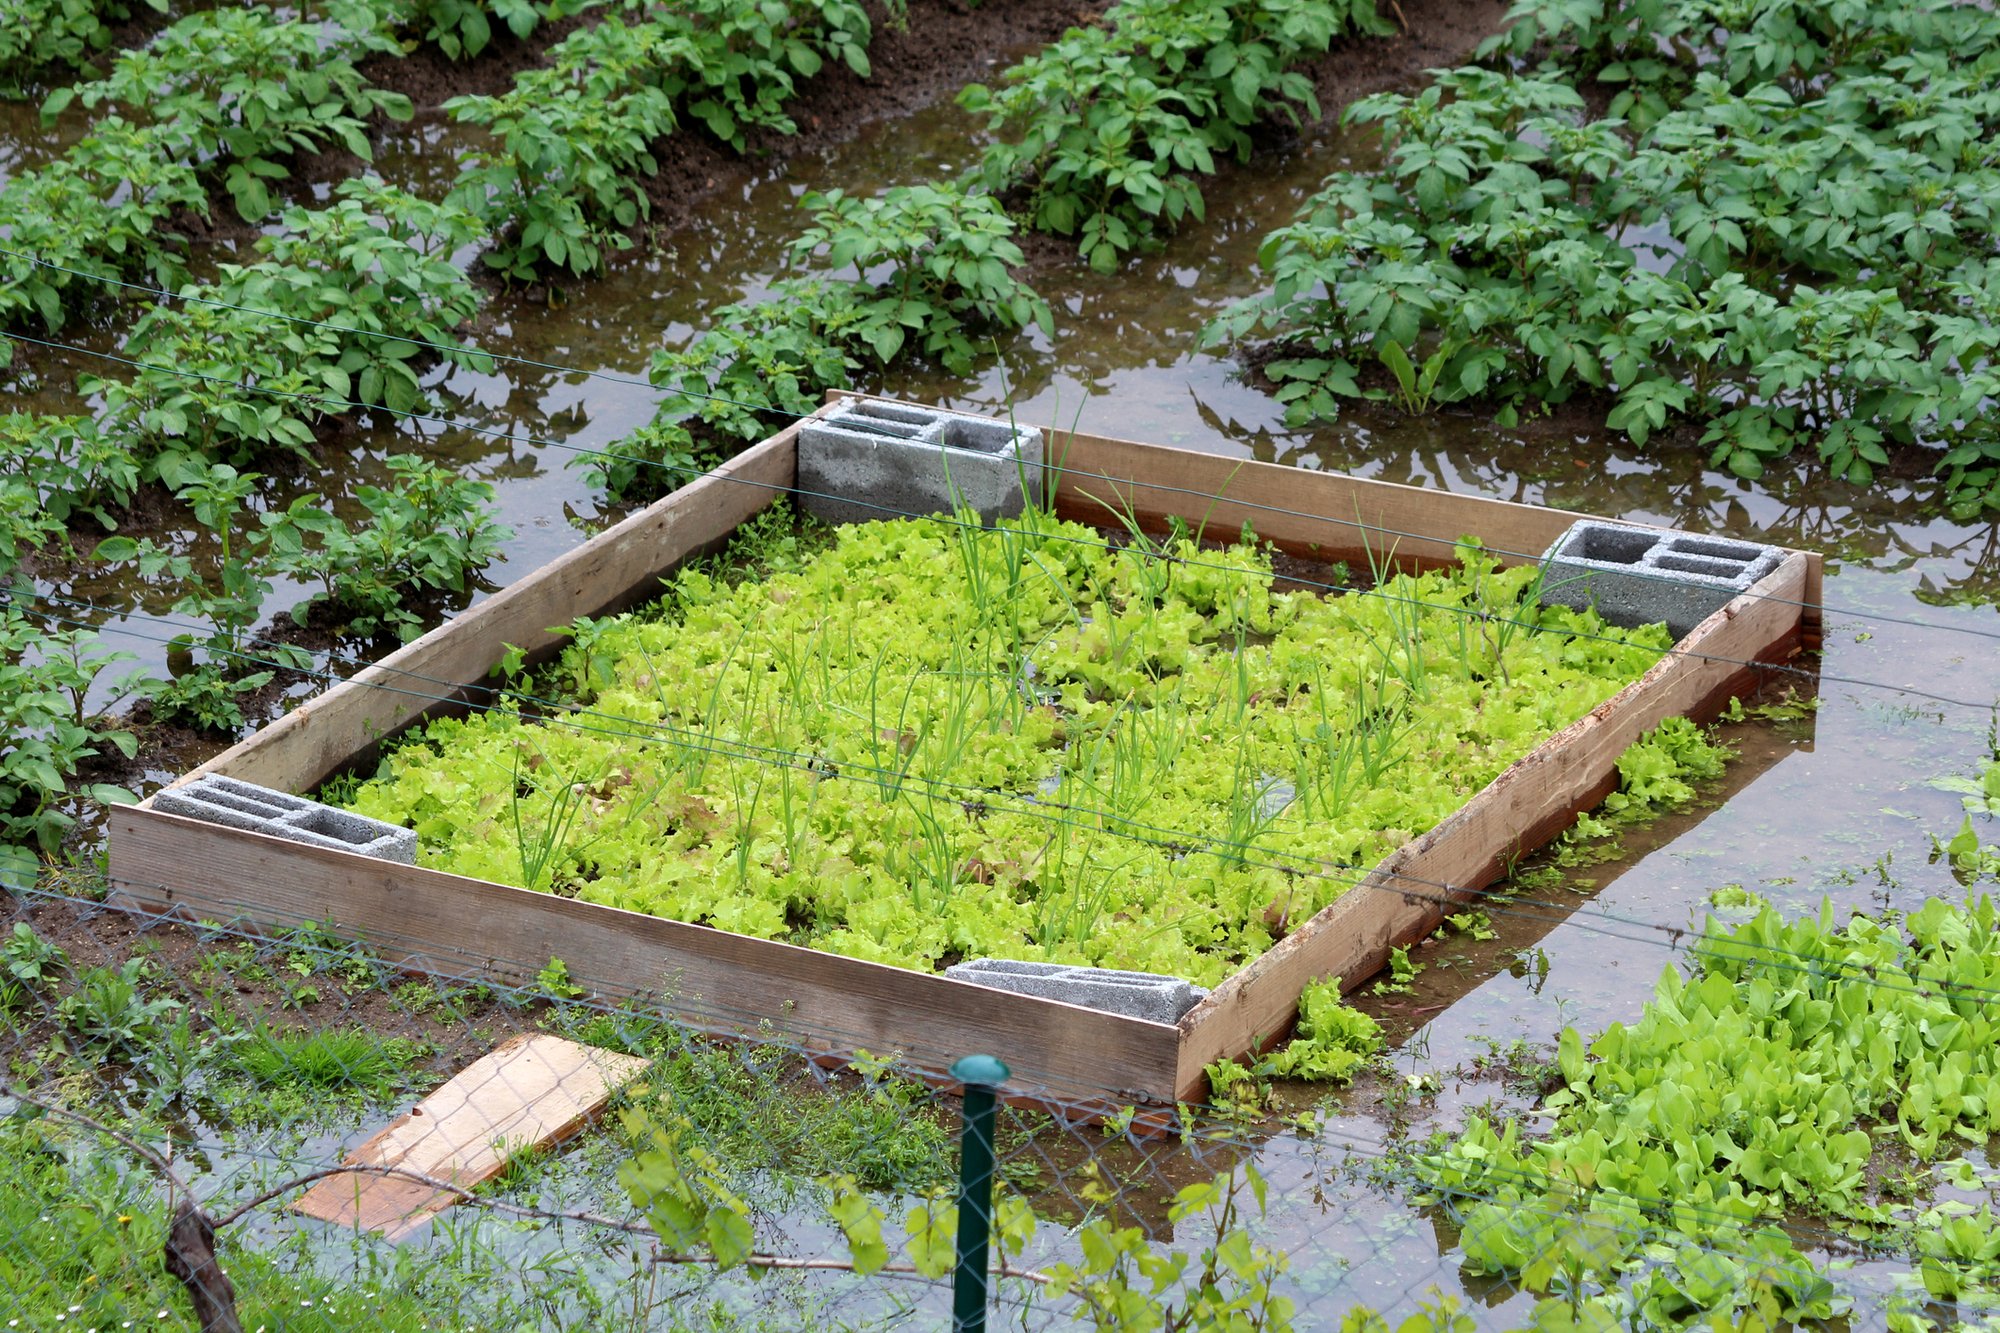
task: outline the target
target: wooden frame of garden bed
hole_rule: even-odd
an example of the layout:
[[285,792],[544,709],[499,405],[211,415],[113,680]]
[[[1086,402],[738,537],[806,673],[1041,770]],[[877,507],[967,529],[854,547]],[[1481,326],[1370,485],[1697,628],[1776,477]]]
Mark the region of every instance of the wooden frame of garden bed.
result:
[[[1554,836],[1613,789],[1616,759],[1641,732],[1676,714],[1705,720],[1760,680],[1759,664],[1782,664],[1816,639],[1820,557],[1793,551],[1754,589],[1706,619],[1645,675],[1520,760],[1434,829],[1394,852],[1355,887],[1220,986],[1172,1027],[556,896],[305,845],[162,813],[147,802],[110,811],[110,873],[116,902],[138,909],[280,929],[316,921],[417,969],[521,983],[558,955],[577,981],[603,996],[645,995],[687,1023],[722,1034],[764,1033],[835,1061],[861,1047],[938,1071],[960,1054],[992,1053],[1009,1062],[1018,1084],[1076,1104],[1162,1104],[1202,1097],[1207,1063],[1270,1044],[1286,1033],[1305,983],[1337,974],[1352,989],[1384,965],[1389,949],[1427,936],[1455,904],[1497,880],[1511,861]],[[796,424],[578,547],[240,742],[180,781],[212,772],[300,794],[373,755],[379,741],[429,716],[465,707],[510,644],[547,658],[563,641],[550,630],[654,598],[661,576],[690,557],[711,551],[796,482]],[[1449,565],[1456,538],[1474,533],[1493,551],[1542,552],[1579,514],[1085,435],[1051,435],[1049,452],[1058,513],[1098,524],[1114,509],[1160,530],[1174,517],[1232,534],[1245,522],[1280,548],[1321,561],[1391,559],[1400,568]]]

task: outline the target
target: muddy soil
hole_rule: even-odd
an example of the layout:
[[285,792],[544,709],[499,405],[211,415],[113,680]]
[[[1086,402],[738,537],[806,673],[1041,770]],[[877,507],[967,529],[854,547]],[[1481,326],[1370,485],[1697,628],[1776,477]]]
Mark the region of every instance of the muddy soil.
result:
[[[420,1041],[428,1050],[420,1066],[440,1079],[463,1067],[511,1032],[533,1028],[533,1011],[510,1009],[484,994],[464,996],[444,1012],[418,1012],[430,1008],[429,996],[396,995],[396,988],[410,981],[431,981],[427,974],[384,966],[371,980],[346,979],[327,969],[305,977],[275,966],[283,945],[233,933],[223,935],[180,923],[151,921],[77,900],[25,901],[0,889],[0,935],[11,931],[16,922],[26,922],[41,939],[62,948],[73,974],[97,967],[118,968],[134,956],[148,958],[158,993],[186,1004],[199,1030],[227,1017],[240,1029],[267,1025],[279,1031],[354,1026],[386,1038]],[[12,1031],[14,1050],[40,1050],[59,1037],[54,1019],[46,1012],[28,1018]],[[216,957],[249,939],[264,967],[219,968]],[[326,968],[334,956],[313,949],[303,954]],[[287,989],[277,974],[296,984]]]

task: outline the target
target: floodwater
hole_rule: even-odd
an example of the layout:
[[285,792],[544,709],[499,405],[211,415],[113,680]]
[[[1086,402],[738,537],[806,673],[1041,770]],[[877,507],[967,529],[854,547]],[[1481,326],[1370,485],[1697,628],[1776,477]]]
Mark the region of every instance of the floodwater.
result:
[[[1422,1087],[1388,1110],[1376,1095],[1333,1102],[1323,1131],[1268,1136],[1256,1152],[1274,1187],[1265,1237],[1296,1252],[1293,1282],[1311,1327],[1330,1326],[1356,1300],[1407,1312],[1430,1286],[1463,1294],[1494,1327],[1524,1319],[1527,1300],[1462,1277],[1449,1220],[1412,1206],[1364,1169],[1391,1139],[1453,1125],[1468,1108],[1510,1097],[1497,1079],[1471,1072],[1480,1055],[1518,1040],[1547,1049],[1564,1023],[1588,1032],[1635,1016],[1712,889],[1738,883],[1801,911],[1828,897],[1841,907],[1906,909],[1958,887],[1931,858],[1932,840],[1959,827],[1959,799],[1929,785],[1937,777],[1972,774],[1992,751],[2000,675],[2000,524],[1942,518],[1930,483],[1886,480],[1864,490],[1778,470],[1757,484],[1712,471],[1695,455],[1652,455],[1591,433],[1555,440],[1505,431],[1471,415],[1444,413],[1417,420],[1361,407],[1335,425],[1295,432],[1225,354],[1196,351],[1201,324],[1259,286],[1254,250],[1327,172],[1369,162],[1368,142],[1333,130],[1225,176],[1207,188],[1208,220],[1109,278],[1054,264],[1033,279],[1056,310],[1057,334],[1018,337],[973,381],[908,375],[873,386],[903,396],[1013,414],[1031,422],[1819,549],[1828,555],[1823,673],[1796,683],[1817,705],[1794,721],[1734,728],[1744,755],[1707,809],[1669,820],[1631,839],[1625,860],[1582,872],[1591,879],[1491,910],[1499,941],[1428,948],[1414,992],[1377,1002],[1400,1041],[1395,1063]],[[977,128],[949,106],[871,130],[851,145],[799,158],[728,193],[694,223],[615,259],[610,275],[553,304],[503,296],[491,309],[487,349],[566,369],[514,365],[438,378],[450,424],[383,429],[311,485],[337,494],[382,476],[382,454],[416,449],[493,483],[516,536],[488,579],[500,586],[580,542],[609,515],[576,466],[580,451],[604,447],[650,417],[652,392],[580,372],[642,380],[652,352],[684,343],[717,305],[758,296],[782,275],[803,192],[837,185],[861,189],[954,174],[976,156]],[[165,597],[145,588],[88,583],[45,589],[97,602],[118,645],[157,661]],[[465,131],[431,119],[398,129],[379,164],[387,177],[436,196]],[[11,394],[42,408],[70,404],[58,365],[32,356]],[[0,166],[16,166],[36,153],[12,119],[0,122]],[[1878,1288],[1883,1275],[1863,1266],[1857,1280]]]

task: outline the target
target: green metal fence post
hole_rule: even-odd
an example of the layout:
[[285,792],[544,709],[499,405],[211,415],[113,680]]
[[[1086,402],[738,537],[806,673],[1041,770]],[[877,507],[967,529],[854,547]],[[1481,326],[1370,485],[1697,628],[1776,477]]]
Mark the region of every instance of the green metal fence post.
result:
[[995,1091],[1011,1074],[1006,1065],[993,1056],[977,1055],[961,1058],[949,1071],[963,1086],[960,1184],[958,1198],[954,1280],[953,1333],[985,1333],[989,1290],[988,1259],[993,1203]]

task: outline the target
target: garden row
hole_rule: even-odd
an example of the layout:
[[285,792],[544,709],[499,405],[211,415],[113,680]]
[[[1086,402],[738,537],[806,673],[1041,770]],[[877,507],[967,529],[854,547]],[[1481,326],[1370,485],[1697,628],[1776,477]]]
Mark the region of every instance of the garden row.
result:
[[[655,354],[650,378],[668,391],[649,426],[615,444],[596,467],[611,493],[628,498],[658,493],[735,447],[763,436],[775,417],[812,411],[828,390],[851,388],[913,353],[964,374],[988,337],[1052,322],[1046,303],[1014,275],[1024,260],[1014,236],[1020,224],[1078,240],[1080,255],[1101,272],[1204,208],[1198,178],[1215,170],[1218,157],[1247,158],[1259,125],[1319,117],[1311,82],[1299,68],[1346,32],[1384,30],[1370,0],[1330,5],[1280,0],[1124,0],[1091,27],[1070,30],[1058,43],[1003,72],[996,89],[973,84],[960,103],[986,115],[994,139],[967,180],[891,189],[869,200],[831,192],[801,201],[814,218],[791,247],[793,264],[821,266],[817,276],[782,281],[760,302],[721,308],[689,348]],[[594,195],[602,235],[614,235],[643,208],[643,191],[628,177],[619,193]],[[504,243],[490,261],[517,274],[535,255]],[[499,187],[473,182],[487,199],[521,191],[517,166],[502,173]],[[498,124],[498,106],[461,98],[456,114]],[[651,165],[634,136],[623,165],[627,171]],[[522,228],[521,238],[545,240],[556,232]]]
[[[132,22],[142,11],[126,0],[16,0],[0,16],[0,95],[22,96],[30,86],[58,82],[67,73],[84,72],[115,43],[119,26]],[[497,22],[518,37],[527,37],[542,21],[571,12],[560,0],[357,0],[339,0],[321,10],[326,18],[348,28],[379,28],[408,43],[434,44],[453,60],[474,58],[489,45]],[[145,8],[164,15],[170,11],[168,0],[144,0]],[[207,21],[194,14],[197,25]]]
[[[1812,449],[1831,474],[1865,486],[1899,446],[1935,461],[1954,513],[2000,510],[2000,428],[1989,409],[2000,383],[2000,17],[1985,8],[1914,0],[1866,6],[1762,6],[1746,17],[1728,5],[1688,0],[1632,8],[1526,0],[1488,54],[1550,53],[1539,71],[1461,67],[1416,96],[1377,95],[1352,106],[1350,121],[1379,123],[1388,161],[1380,171],[1338,173],[1259,252],[1274,289],[1210,326],[1212,342],[1259,334],[1280,340],[1284,354],[1265,368],[1294,426],[1334,417],[1382,365],[1409,411],[1463,399],[1494,404],[1504,422],[1580,395],[1612,400],[1606,423],[1641,445],[1662,431],[1697,436],[1711,463],[1750,478],[1795,450]],[[1594,87],[1608,100],[1594,114],[1581,90]]]
[[[249,638],[276,577],[319,590],[293,617],[366,638],[415,632],[428,599],[459,592],[505,537],[489,516],[490,490],[411,456],[387,460],[397,485],[339,497],[301,496],[283,510],[251,515],[260,475],[245,466],[281,454],[305,455],[326,420],[373,406],[401,412],[428,406],[418,378],[427,361],[482,365],[452,334],[479,307],[478,295],[449,259],[481,234],[472,218],[370,181],[348,181],[324,209],[286,208],[281,229],[257,239],[252,262],[218,265],[208,281],[190,282],[176,215],[209,213],[211,190],[227,192],[246,221],[265,217],[292,155],[338,145],[368,158],[367,119],[410,115],[407,99],[370,86],[355,68],[362,56],[399,51],[397,24],[420,23],[424,35],[467,53],[483,44],[480,5],[396,12],[350,6],[331,25],[282,19],[262,8],[194,13],[113,62],[108,76],[51,94],[45,116],[77,103],[103,114],[62,159],[11,180],[0,201],[8,254],[0,258],[0,322],[36,320],[52,333],[86,311],[116,303],[115,281],[142,279],[178,290],[180,299],[145,305],[120,346],[125,377],[85,377],[79,389],[100,399],[95,415],[0,417],[0,576],[28,557],[75,559],[73,537],[93,527],[115,531],[140,488],[155,485],[181,503],[217,550],[213,563],[147,540],[113,537],[82,548],[101,568],[128,561],[142,584],[172,591],[181,660],[171,678],[130,675],[114,696],[150,700],[155,719],[225,732],[242,725],[239,697],[314,659],[299,648]],[[9,691],[0,706],[12,742],[0,757],[0,843],[55,851],[70,822],[66,787],[92,755],[114,747],[131,756],[137,741],[85,704],[98,677],[132,656],[110,651],[67,604],[18,593],[3,609]],[[117,799],[116,789],[91,784],[85,794]],[[541,10],[514,13],[517,31]]]
[[[348,181],[326,209],[287,209],[284,230],[259,238],[255,262],[218,265],[216,278],[182,287],[180,300],[146,307],[123,342],[129,378],[87,378],[81,387],[102,403],[95,416],[0,416],[0,576],[31,555],[76,559],[75,535],[94,526],[112,532],[142,486],[155,485],[181,503],[216,546],[213,564],[150,540],[109,535],[83,548],[99,569],[129,562],[142,586],[167,586],[188,659],[171,678],[129,681],[121,694],[151,699],[155,718],[227,733],[243,723],[236,699],[270,681],[272,669],[308,667],[313,657],[298,648],[250,639],[277,576],[318,590],[292,617],[364,639],[415,633],[428,597],[465,591],[467,576],[491,558],[506,535],[490,517],[490,489],[409,455],[389,458],[392,488],[360,487],[352,497],[300,496],[284,508],[251,512],[260,474],[245,465],[279,453],[306,455],[321,420],[375,405],[402,412],[425,404],[417,373],[426,358],[481,364],[449,334],[478,308],[477,294],[447,257],[475,233],[470,218],[379,184]],[[0,759],[0,839],[33,840],[52,852],[70,818],[60,808],[66,779],[102,743],[132,752],[132,737],[85,713],[84,696],[97,674],[126,655],[105,653],[64,602],[17,592],[5,605],[9,670],[20,678],[0,705],[14,743]],[[44,640],[38,624],[76,626]],[[13,659],[31,653],[46,659],[32,666]]]

